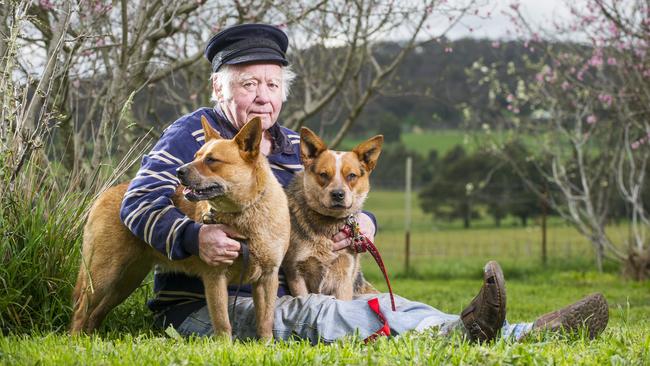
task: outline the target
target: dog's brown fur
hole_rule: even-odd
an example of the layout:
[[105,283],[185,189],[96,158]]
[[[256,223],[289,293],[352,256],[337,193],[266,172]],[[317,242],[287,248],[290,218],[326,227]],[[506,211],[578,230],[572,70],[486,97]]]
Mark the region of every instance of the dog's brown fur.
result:
[[[194,197],[195,200],[206,199],[193,204],[184,198],[180,187],[173,198],[174,204],[195,221],[200,221],[203,215],[213,209],[215,220],[230,226],[244,235],[248,240],[250,252],[250,263],[246,271],[245,279],[252,284],[258,337],[271,339],[275,304],[278,286],[278,271],[289,244],[289,215],[286,196],[281,186],[273,175],[266,159],[258,150],[262,133],[259,117],[244,126],[233,140],[225,140],[201,117],[207,143],[195,154],[195,160],[178,169],[185,170],[180,182],[194,190],[216,187],[217,195],[213,197]],[[212,266],[207,264],[197,256],[173,261],[132,234],[120,220],[119,211],[128,183],[110,188],[101,194],[92,207],[84,231],[82,261],[74,293],[74,311],[71,333],[90,332],[96,329],[110,310],[126,299],[141,282],[155,263],[161,265],[168,271],[180,271],[201,277],[204,283],[206,299],[215,334],[231,337],[231,327],[228,316],[228,299],[227,284],[232,280],[237,282],[241,268],[241,259],[230,266],[224,264]],[[200,196],[201,192],[191,191]]]
[[360,268],[359,255],[350,249],[341,250],[337,252],[332,252],[332,236],[339,232],[344,225],[348,216],[360,211],[369,190],[369,174],[374,169],[381,150],[383,136],[376,136],[360,144],[350,152],[338,152],[329,150],[323,141],[307,128],[302,128],[301,133],[301,156],[305,172],[298,173],[287,190],[291,219],[291,243],[283,264],[291,292],[295,296],[316,293],[332,295],[339,299],[349,300],[356,294],[378,292],[363,277]]

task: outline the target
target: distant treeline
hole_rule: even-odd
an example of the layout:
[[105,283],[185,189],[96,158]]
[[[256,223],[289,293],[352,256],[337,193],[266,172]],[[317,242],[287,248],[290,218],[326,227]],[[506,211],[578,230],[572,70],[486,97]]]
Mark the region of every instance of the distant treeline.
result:
[[[455,41],[438,40],[421,44],[410,53],[396,71],[389,86],[373,97],[358,117],[349,133],[349,137],[364,137],[377,133],[383,133],[388,141],[396,141],[402,131],[408,131],[417,126],[424,129],[457,128],[463,124],[463,108],[471,102],[473,109],[482,104],[480,100],[486,93],[477,93],[475,82],[469,81],[466,71],[476,61],[481,59],[485,65],[498,61],[518,64],[522,62],[522,55],[526,54],[533,59],[538,56],[525,47],[523,42],[502,42],[497,45],[490,40],[463,39]],[[135,117],[150,124],[137,126],[144,129],[151,127],[160,130],[182,115],[198,107],[210,105],[209,70],[207,63],[200,62],[189,72],[178,73],[137,93],[134,98],[133,108]],[[307,121],[306,125],[323,135],[325,139],[331,138],[342,122],[340,109],[345,107],[345,101],[339,100],[331,109],[327,108]],[[303,95],[299,74],[292,93],[282,110],[280,120],[297,106],[301,106]],[[384,43],[376,47],[381,47],[386,58],[400,49],[398,43]],[[499,76],[515,84],[515,78],[505,73]],[[338,52],[333,48],[332,53]]]
[[[545,164],[538,159],[534,162],[530,159],[531,155],[524,145],[517,143],[510,143],[504,150],[518,165],[529,182],[524,181],[511,165],[487,151],[480,149],[469,153],[460,144],[440,157],[435,149],[425,156],[407,148],[402,143],[392,143],[384,148],[377,169],[373,172],[372,183],[374,188],[395,189],[404,189],[406,162],[407,155],[412,158],[412,177],[413,185],[420,198],[420,205],[424,212],[430,213],[437,219],[450,220],[462,220],[465,227],[470,227],[472,220],[480,218],[482,214],[487,214],[494,220],[495,226],[499,226],[502,219],[510,216],[518,218],[522,226],[526,226],[529,219],[540,216],[545,210],[548,215],[554,214],[543,197],[546,190],[553,189],[541,175],[535,164]],[[610,197],[612,212],[611,218],[616,221],[629,216],[629,208],[615,195]],[[643,193],[643,203],[650,208],[650,185],[645,185]],[[649,176],[650,167],[646,167]]]
[[[388,142],[397,141],[401,132],[410,131],[416,126],[425,130],[440,129],[453,129],[463,127],[464,118],[463,110],[470,105],[473,113],[484,116],[486,121],[493,112],[488,109],[487,93],[468,77],[467,71],[477,60],[488,66],[493,63],[520,65],[527,60],[539,60],[541,53],[525,46],[522,41],[498,42],[490,40],[462,39],[455,41],[433,41],[422,44],[407,56],[394,75],[390,86],[373,99],[359,116],[348,136],[362,138],[374,133],[382,133]],[[325,111],[322,115],[308,121],[307,125],[327,135],[328,131],[337,131],[335,127],[339,122],[334,111]],[[505,69],[497,77],[510,85],[516,85],[517,79],[526,76],[509,74]],[[387,43],[383,46],[387,55],[399,51],[397,44]],[[339,106],[345,103],[334,103]]]

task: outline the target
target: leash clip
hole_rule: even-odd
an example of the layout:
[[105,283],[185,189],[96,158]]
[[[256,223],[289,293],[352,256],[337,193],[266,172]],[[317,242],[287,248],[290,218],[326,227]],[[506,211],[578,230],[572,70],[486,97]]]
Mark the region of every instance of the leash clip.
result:
[[351,248],[357,253],[362,253],[367,251],[366,240],[365,236],[361,232],[359,224],[356,219],[355,215],[351,214],[346,219],[346,224],[350,232],[345,233],[352,239]]

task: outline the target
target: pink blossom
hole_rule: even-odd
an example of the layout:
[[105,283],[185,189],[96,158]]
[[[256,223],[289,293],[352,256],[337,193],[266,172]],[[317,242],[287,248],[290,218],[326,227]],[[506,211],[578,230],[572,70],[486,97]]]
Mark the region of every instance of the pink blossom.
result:
[[643,71],[643,76],[646,77],[650,77],[650,69],[647,69]]
[[512,109],[512,112],[516,114],[519,114],[520,113],[520,109],[516,107]]
[[445,53],[449,53],[453,52],[453,48],[451,47],[446,47],[444,50]]
[[571,84],[567,81],[565,81],[561,84],[561,88],[566,91],[567,90],[571,88]]
[[588,62],[589,65],[594,67],[598,67],[602,65],[603,64],[603,60],[601,56],[597,55],[593,55],[591,59]]
[[40,0],[39,2],[39,6],[44,9],[47,10],[51,10],[54,8],[54,4],[49,0]]
[[597,120],[596,116],[592,114],[587,117],[586,122],[591,125],[595,124],[597,121]]
[[607,60],[608,65],[616,65],[617,63],[617,62],[616,58],[612,57],[609,57]]
[[636,141],[631,144],[631,148],[634,150],[638,149],[638,148],[640,145],[639,141]]
[[510,103],[514,101],[514,96],[512,94],[508,94],[506,98],[506,100]]
[[604,104],[609,107],[612,104],[613,98],[611,95],[602,93],[600,95],[599,93],[598,99]]
[[74,79],[71,83],[71,84],[73,87],[78,89],[80,86],[80,80],[78,79]]
[[608,29],[611,34],[613,35],[617,35],[619,31],[619,30],[617,26],[614,22],[610,22]]
[[513,107],[510,103],[507,107],[508,110],[511,111],[513,110]]
[[499,48],[500,46],[500,42],[498,41],[493,41],[491,44],[492,48]]
[[514,3],[512,3],[508,6],[512,9],[516,11],[520,6],[520,4],[516,2]]

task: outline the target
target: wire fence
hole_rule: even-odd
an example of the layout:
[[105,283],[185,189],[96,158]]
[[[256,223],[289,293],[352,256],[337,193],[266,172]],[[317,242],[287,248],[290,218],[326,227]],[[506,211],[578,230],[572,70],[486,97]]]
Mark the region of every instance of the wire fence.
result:
[[[488,258],[514,260],[542,259],[543,230],[540,217],[530,218],[525,228],[517,218],[509,217],[503,220],[501,226],[497,227],[491,218],[485,217],[474,221],[470,228],[464,228],[460,220],[453,221],[437,220],[429,214],[424,214],[414,198],[411,215],[410,256],[412,263],[425,262],[430,259],[459,258]],[[403,191],[382,191],[372,193],[365,207],[377,217],[379,228],[376,238],[376,242],[384,257],[393,262],[403,262],[405,258],[405,200]],[[593,244],[584,236],[557,216],[547,217],[546,238],[546,253],[549,260],[559,259],[594,258]],[[624,247],[628,241],[629,226],[624,222],[607,226],[606,232],[612,241]]]

